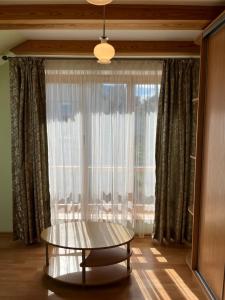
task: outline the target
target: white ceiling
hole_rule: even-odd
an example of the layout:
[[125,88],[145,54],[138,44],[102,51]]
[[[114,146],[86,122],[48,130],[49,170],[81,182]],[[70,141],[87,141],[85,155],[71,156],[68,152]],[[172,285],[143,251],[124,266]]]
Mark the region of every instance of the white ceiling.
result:
[[[180,41],[185,40],[194,40],[199,35],[201,31],[197,30],[107,30],[106,28],[106,33],[110,40],[140,40],[144,41],[153,40],[176,40]],[[13,31],[23,38],[27,40],[38,40],[42,39],[51,40],[87,40],[97,40],[102,34],[102,30],[19,30]]]
[[[225,0],[113,0],[114,5],[115,4],[175,4],[184,5],[188,4],[193,5],[212,5],[225,4]],[[88,3],[84,0],[21,0],[0,0],[0,4],[48,4],[52,3],[57,4],[64,4],[73,3],[73,4]]]

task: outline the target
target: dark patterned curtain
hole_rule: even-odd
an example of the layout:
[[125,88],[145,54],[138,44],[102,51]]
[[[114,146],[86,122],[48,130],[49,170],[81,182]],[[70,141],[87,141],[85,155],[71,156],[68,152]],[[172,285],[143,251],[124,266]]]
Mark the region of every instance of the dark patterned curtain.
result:
[[27,244],[29,244],[40,241],[40,234],[43,229],[50,225],[50,202],[48,176],[48,162],[46,118],[45,87],[45,74],[44,70],[43,59],[37,58],[11,58],[10,63],[11,115],[12,145],[13,203],[13,226],[14,238],[23,240]]
[[154,238],[161,242],[165,241],[173,241],[178,243],[191,240],[192,217],[188,212],[188,207],[192,204],[193,184],[194,177],[193,174],[195,165],[190,159],[193,141],[195,138],[195,125],[196,119],[195,117],[196,111],[193,107],[193,99],[198,96],[199,63],[199,59],[166,59],[164,62],[161,89],[159,100],[157,127],[156,146],[156,198]]

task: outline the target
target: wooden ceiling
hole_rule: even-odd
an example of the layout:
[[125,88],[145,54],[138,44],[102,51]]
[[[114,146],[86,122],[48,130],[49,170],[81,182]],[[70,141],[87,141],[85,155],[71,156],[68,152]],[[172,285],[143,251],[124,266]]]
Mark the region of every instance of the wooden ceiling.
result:
[[[106,11],[107,29],[120,30],[128,29],[134,30],[202,30],[224,10],[225,6],[206,6],[174,5],[125,5],[114,4],[106,6]],[[35,30],[40,29],[44,30],[55,29],[61,30],[72,29],[86,30],[101,29],[102,25],[103,11],[103,7],[85,4],[49,4],[47,5],[0,5],[0,30],[12,30],[30,29]],[[126,42],[120,41],[111,41],[117,50],[117,54],[124,55],[135,54],[133,55],[164,54],[175,54],[179,53],[188,55],[199,54],[199,47],[192,42],[188,41],[182,41],[178,42],[172,41],[147,41],[130,41]],[[50,54],[79,55],[91,53],[97,41],[60,41],[28,41],[14,48],[13,52],[17,54]]]
[[[224,0],[113,0],[112,4],[133,4],[137,5],[144,4],[153,4],[172,5],[176,5],[174,4],[181,5],[206,5],[204,6],[211,5],[224,5]],[[87,0],[0,0],[0,4],[14,5],[19,4],[27,4],[31,5],[36,4],[87,4]]]
[[[224,6],[201,6],[179,5],[108,5],[106,11],[107,27],[113,29],[121,29],[125,28],[134,29],[143,28],[152,29],[203,29],[207,25],[224,10]],[[55,28],[62,29],[81,28],[79,29],[95,28],[102,25],[103,12],[103,8],[98,6],[82,4],[70,4],[64,5],[60,4],[56,5],[53,4],[49,5],[0,5],[0,29],[32,29],[30,28],[40,29]]]
[[[116,54],[120,56],[127,56],[132,54],[136,56],[160,55],[199,55],[199,46],[191,41],[134,41],[113,41],[112,43],[116,50]],[[43,40],[31,40],[25,42],[14,48],[11,51],[18,55],[33,55],[37,54],[42,55],[75,55],[86,55],[88,56],[93,54],[93,49],[96,44],[96,41],[88,41],[54,40],[49,41]]]

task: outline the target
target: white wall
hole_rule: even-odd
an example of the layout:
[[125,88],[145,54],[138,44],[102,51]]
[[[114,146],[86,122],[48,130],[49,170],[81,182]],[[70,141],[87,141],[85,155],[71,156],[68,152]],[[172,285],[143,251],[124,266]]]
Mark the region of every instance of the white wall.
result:
[[11,170],[11,139],[10,116],[10,112],[9,89],[9,67],[8,62],[0,65],[0,232],[12,232],[12,193]]

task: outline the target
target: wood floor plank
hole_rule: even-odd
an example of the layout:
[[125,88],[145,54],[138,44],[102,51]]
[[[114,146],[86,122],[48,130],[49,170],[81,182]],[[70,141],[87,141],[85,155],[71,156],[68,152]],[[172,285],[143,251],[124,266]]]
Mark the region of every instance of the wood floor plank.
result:
[[135,239],[132,243],[132,247],[133,255],[131,260],[133,271],[130,278],[120,283],[103,287],[96,287],[86,288],[70,286],[63,284],[59,284],[43,275],[43,267],[45,260],[45,250],[43,245],[24,246],[21,242],[15,242],[11,241],[10,236],[0,236],[0,300],[45,300],[74,299],[85,300],[89,299],[108,300],[206,300],[196,279],[192,274],[185,262],[185,258],[187,253],[187,249],[183,247],[162,247],[154,245],[150,238],[140,239]]

